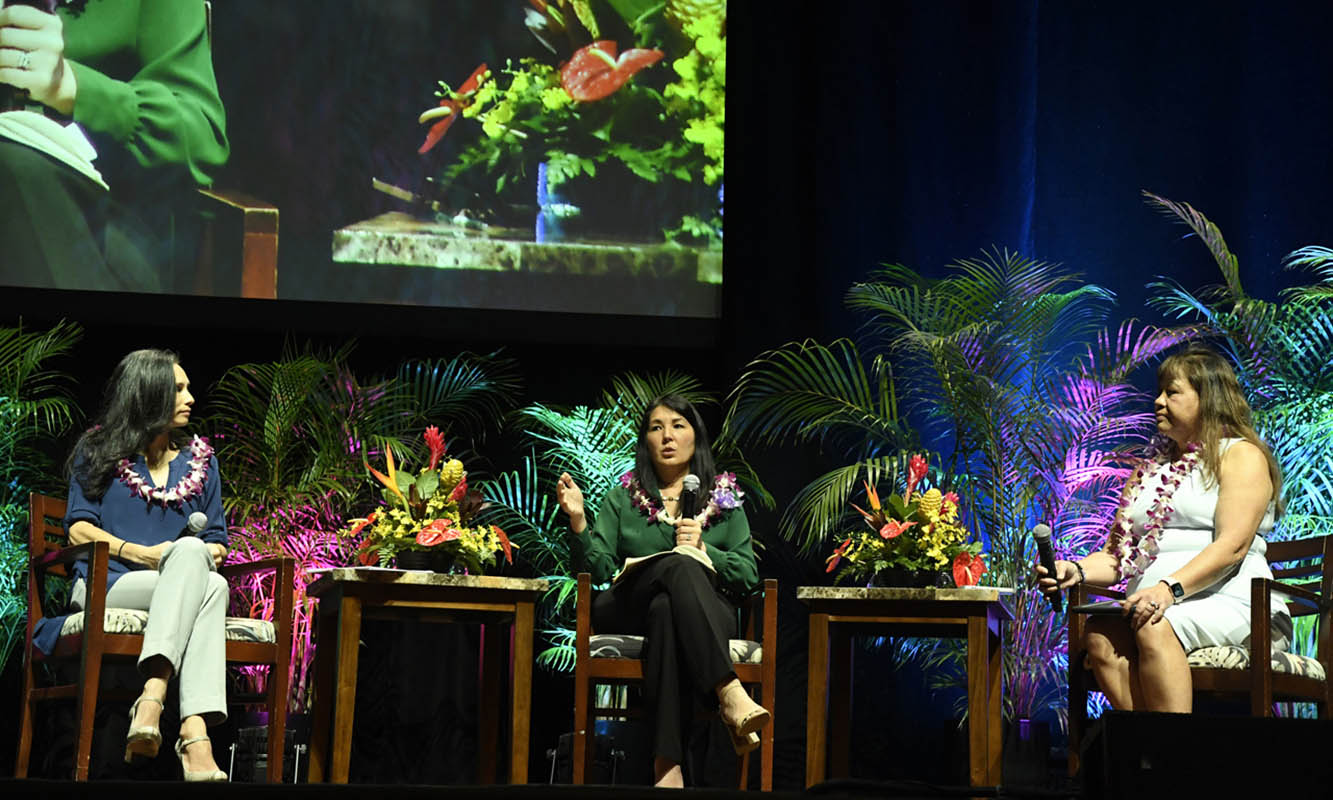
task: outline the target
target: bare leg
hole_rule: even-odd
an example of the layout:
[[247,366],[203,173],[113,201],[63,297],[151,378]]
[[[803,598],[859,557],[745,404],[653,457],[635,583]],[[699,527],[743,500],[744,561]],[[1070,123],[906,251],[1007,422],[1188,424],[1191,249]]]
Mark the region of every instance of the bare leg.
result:
[[684,788],[683,773],[680,765],[661,757],[656,757],[654,763],[655,787],[662,788]]
[[1140,655],[1134,636],[1125,620],[1118,618],[1090,618],[1087,624],[1084,641],[1088,656],[1088,664],[1096,677],[1099,687],[1116,710],[1141,710],[1146,707],[1140,685],[1138,665]]
[[[141,694],[164,702],[167,694],[168,682],[172,674],[172,670],[169,660],[159,657],[145,663],[143,671],[149,675],[145,683]],[[161,702],[157,703],[144,702],[139,704],[134,718],[131,722],[131,728],[153,727],[158,729],[163,706]]]
[[[219,769],[212,752],[211,741],[205,739],[189,745],[185,748],[185,769],[191,772],[211,772]],[[201,715],[192,715],[182,720],[179,738],[183,741],[207,736],[207,728],[204,719]]]
[[1163,619],[1156,624],[1145,624],[1134,634],[1138,650],[1138,675],[1146,710],[1189,714],[1192,710],[1192,681],[1186,654],[1169,621]]

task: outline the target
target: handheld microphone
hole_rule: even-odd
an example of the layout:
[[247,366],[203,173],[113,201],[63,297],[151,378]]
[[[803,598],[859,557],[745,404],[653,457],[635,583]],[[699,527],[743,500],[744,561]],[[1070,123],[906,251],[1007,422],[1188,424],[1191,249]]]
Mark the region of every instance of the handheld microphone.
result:
[[701,481],[695,474],[686,474],[682,481],[682,489],[680,501],[680,515],[682,519],[694,517],[698,509],[698,493]]
[[[1037,524],[1032,530],[1032,534],[1037,546],[1040,565],[1046,569],[1049,577],[1056,578],[1055,560],[1051,542],[1051,528],[1044,524]],[[1062,610],[1063,600],[1060,592],[1056,591],[1046,595],[1054,610],[1058,612]]]
[[183,538],[192,536],[197,537],[207,525],[208,519],[204,513],[196,511],[190,514],[186,525],[176,537],[177,540]]

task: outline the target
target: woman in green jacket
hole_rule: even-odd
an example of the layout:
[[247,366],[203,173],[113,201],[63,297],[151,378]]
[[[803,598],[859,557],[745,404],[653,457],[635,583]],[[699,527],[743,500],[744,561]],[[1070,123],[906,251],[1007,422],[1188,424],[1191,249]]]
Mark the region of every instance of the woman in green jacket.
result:
[[[692,404],[678,395],[666,395],[649,404],[641,419],[635,469],[608,493],[595,520],[588,522],[580,488],[566,472],[558,481],[557,499],[570,520],[572,554],[597,583],[613,582],[593,602],[593,628],[600,632],[644,635],[645,692],[656,723],[654,772],[657,786],[681,787],[685,730],[696,702],[715,702],[739,754],[758,745],[757,731],[769,722],[769,713],[753,701],[734,675],[727,641],[736,635],[736,610],[724,594],[748,591],[757,584],[758,576],[742,494],[732,474],[716,474],[704,424]],[[697,501],[690,497],[691,476],[697,478]],[[682,505],[695,508],[695,514],[682,514]]]
[[9,120],[20,137],[35,124],[56,129],[73,121],[79,128],[59,133],[65,144],[52,152],[78,151],[84,133],[96,152],[90,172],[0,133],[0,285],[139,291],[172,291],[173,213],[189,206],[198,187],[207,186],[228,157],[224,110],[214,76],[203,0],[28,0],[31,5],[4,4],[0,12],[0,94],[10,105],[37,112],[21,125]]

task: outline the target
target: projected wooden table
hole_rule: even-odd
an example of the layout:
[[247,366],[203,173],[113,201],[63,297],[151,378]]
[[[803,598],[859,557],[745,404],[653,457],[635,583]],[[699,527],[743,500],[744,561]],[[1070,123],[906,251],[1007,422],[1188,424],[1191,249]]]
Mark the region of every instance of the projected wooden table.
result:
[[[316,652],[316,701],[308,781],[346,783],[348,779],[362,620],[418,618],[428,621],[481,623],[483,627],[479,681],[478,782],[491,783],[498,779],[496,754],[504,748],[498,741],[502,708],[498,677],[503,673],[505,649],[509,650],[511,734],[509,752],[509,783],[527,783],[535,602],[548,589],[546,581],[485,576],[468,576],[409,571],[346,568],[331,570],[309,586],[308,594],[319,599],[318,648]],[[509,626],[511,636],[498,635],[503,626]]]
[[[808,665],[806,784],[811,786],[824,780],[829,766],[834,778],[848,777],[851,724],[852,638],[857,635],[894,635],[939,638],[963,638],[967,646],[967,667],[970,782],[972,786],[997,785],[1001,780],[1001,623],[1012,618],[1001,602],[1013,590],[992,588],[953,589],[859,588],[798,586],[797,597],[810,607]],[[830,731],[832,763],[828,764]]]

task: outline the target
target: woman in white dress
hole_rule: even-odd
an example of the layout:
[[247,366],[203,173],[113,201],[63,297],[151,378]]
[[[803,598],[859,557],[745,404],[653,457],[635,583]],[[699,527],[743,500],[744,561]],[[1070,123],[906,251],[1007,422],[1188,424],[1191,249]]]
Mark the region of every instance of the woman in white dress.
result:
[[[1253,430],[1250,411],[1230,365],[1217,353],[1195,346],[1166,358],[1157,371],[1159,393],[1155,400],[1157,432],[1165,439],[1158,458],[1141,466],[1129,480],[1105,547],[1077,561],[1056,560],[1054,577],[1038,566],[1039,586],[1047,594],[1083,582],[1106,587],[1127,580],[1122,617],[1090,617],[1084,640],[1088,665],[1114,709],[1189,713],[1192,709],[1192,681],[1185,654],[1199,647],[1248,644],[1250,636],[1250,585],[1252,577],[1273,577],[1266,560],[1265,535],[1281,512],[1281,471],[1271,452]],[[1292,634],[1291,618],[1281,599],[1272,602],[1273,650],[1286,650]]]

